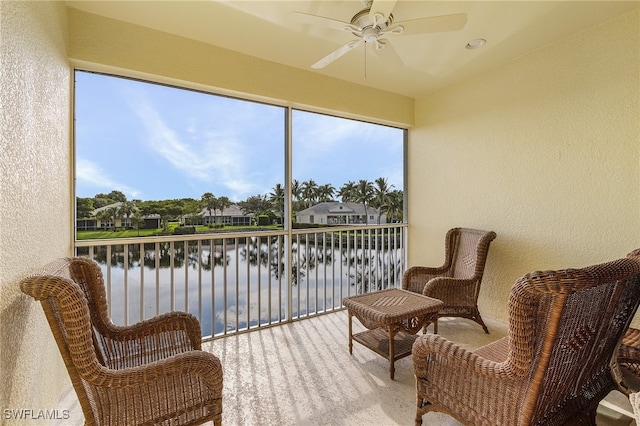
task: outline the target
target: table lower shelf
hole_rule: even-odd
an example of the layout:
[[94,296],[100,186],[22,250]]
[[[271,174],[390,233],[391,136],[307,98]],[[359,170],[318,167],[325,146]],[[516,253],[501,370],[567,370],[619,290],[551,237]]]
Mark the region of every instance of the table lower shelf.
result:
[[368,330],[354,334],[351,338],[390,361],[394,361],[401,359],[411,354],[412,345],[418,336],[409,334],[402,331],[397,332],[394,337],[394,359],[390,360],[389,347],[389,332],[383,328],[379,328],[372,330]]

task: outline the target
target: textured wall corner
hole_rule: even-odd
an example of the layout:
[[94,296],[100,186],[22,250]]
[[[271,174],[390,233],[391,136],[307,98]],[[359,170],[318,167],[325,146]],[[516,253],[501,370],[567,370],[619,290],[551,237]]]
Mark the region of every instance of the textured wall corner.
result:
[[0,405],[1,409],[54,409],[66,378],[66,372],[39,303],[20,293],[18,281],[31,271],[57,257],[68,256],[71,252],[71,194],[70,99],[71,75],[67,57],[67,12],[65,2],[35,2],[1,1],[0,9],[0,103],[2,107],[0,161],[0,368],[2,374]]

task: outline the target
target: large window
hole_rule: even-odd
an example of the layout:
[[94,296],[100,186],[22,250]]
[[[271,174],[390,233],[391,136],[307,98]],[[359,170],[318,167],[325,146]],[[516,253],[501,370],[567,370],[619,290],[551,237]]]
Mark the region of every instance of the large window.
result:
[[338,309],[347,295],[399,286],[405,266],[405,225],[395,223],[403,221],[403,152],[406,130],[278,106],[79,70],[76,74],[75,127],[75,189],[77,202],[76,255],[93,258],[100,266],[105,277],[111,317],[117,324],[126,324],[176,309],[191,312],[201,321],[203,336],[216,336]]
[[[251,229],[279,229],[292,222],[293,227],[339,225],[380,224],[403,221],[403,151],[405,130],[396,128],[298,110],[291,111],[292,135],[286,133],[287,108],[136,80],[77,70],[75,96],[75,160],[78,239]],[[291,176],[290,191],[285,183],[285,176]]]
[[242,209],[260,208],[246,203],[256,196],[262,196],[284,178],[284,108],[128,79],[84,72],[76,72],[76,184],[78,231],[89,228],[125,232],[129,228],[142,231],[142,235],[170,232],[181,225],[212,229],[229,225],[250,225],[255,212]]

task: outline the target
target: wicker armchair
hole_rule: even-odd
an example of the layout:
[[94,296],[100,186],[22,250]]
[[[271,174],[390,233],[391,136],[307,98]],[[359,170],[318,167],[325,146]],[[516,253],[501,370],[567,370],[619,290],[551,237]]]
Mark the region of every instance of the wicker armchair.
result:
[[[625,384],[631,393],[633,391],[637,393],[640,388],[640,329],[630,327],[624,335],[618,352],[617,361],[621,369],[626,373],[631,376],[631,380],[625,380]],[[628,256],[640,256],[640,249],[637,249],[628,254]],[[637,395],[636,397],[640,403],[640,399]]]
[[23,292],[40,301],[78,397],[87,425],[195,425],[210,421],[220,426],[222,414],[222,366],[217,356],[201,351],[200,323],[192,315],[181,312],[172,312],[129,326],[115,326],[108,317],[105,288],[100,268],[95,262],[82,258],[64,258],[45,266],[41,271],[21,281],[20,287]]
[[599,402],[613,389],[622,390],[619,371],[615,362],[616,350],[640,302],[640,257],[633,256],[585,268],[530,273],[519,279],[511,290],[509,302],[509,335],[474,352],[470,352],[437,335],[421,335],[414,344],[412,354],[416,378],[417,400],[416,425],[422,424],[422,415],[430,411],[445,412],[465,424],[494,426],[587,424],[594,425]]
[[[483,320],[478,309],[477,302],[490,243],[496,238],[496,232],[464,228],[453,228],[447,232],[445,240],[445,260],[443,265],[439,267],[412,266],[403,274],[402,285],[403,289],[423,294],[443,301],[445,305],[438,313],[438,317],[460,317],[470,319],[481,325],[485,333],[489,333],[488,329]],[[438,332],[437,319],[434,323],[434,334]]]
[[635,328],[630,327],[623,337],[619,350],[617,360],[620,367],[625,371],[640,380],[640,330]]

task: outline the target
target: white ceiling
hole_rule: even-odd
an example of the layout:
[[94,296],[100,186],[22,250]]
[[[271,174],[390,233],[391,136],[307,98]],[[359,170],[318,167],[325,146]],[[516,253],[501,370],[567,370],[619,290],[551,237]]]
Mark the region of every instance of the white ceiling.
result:
[[[392,11],[396,22],[432,16],[467,13],[467,23],[461,31],[413,35],[387,36],[404,63],[404,67],[390,72],[369,44],[367,54],[363,46],[346,54],[323,69],[313,70],[310,65],[356,37],[349,32],[300,23],[289,14],[294,11],[318,15],[345,22],[365,6],[361,0],[218,1],[68,1],[69,6],[93,13],[193,39],[267,60],[412,97],[417,97],[470,77],[592,26],[638,8],[640,1],[437,1],[399,0]],[[464,48],[468,41],[482,37],[488,41],[482,49],[470,50]]]

